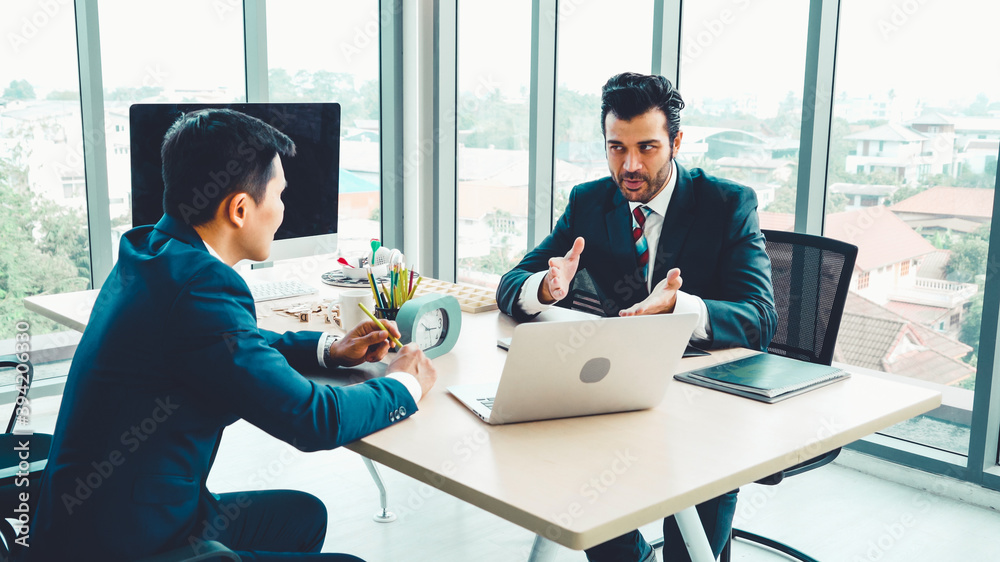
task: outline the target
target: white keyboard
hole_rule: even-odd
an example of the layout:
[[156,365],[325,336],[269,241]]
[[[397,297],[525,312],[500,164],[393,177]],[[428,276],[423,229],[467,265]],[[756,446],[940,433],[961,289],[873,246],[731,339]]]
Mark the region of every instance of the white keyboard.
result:
[[257,282],[248,284],[255,302],[259,302],[292,297],[297,297],[317,293],[317,289],[298,280],[294,279],[270,282]]

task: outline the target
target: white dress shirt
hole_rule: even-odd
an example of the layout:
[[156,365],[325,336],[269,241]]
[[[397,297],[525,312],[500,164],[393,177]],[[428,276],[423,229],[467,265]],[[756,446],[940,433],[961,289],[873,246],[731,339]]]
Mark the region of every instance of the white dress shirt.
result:
[[[422,389],[418,381],[412,374],[405,372],[395,372],[386,375],[386,378],[390,378],[398,381],[403,384],[412,396],[415,402],[419,402],[422,396]],[[320,337],[317,346],[317,361],[320,367],[327,368],[324,358],[324,352],[327,346],[327,335],[340,337],[339,336],[328,332],[324,332],[324,337]],[[203,239],[202,241],[210,254],[224,263],[220,255]]]
[[[651,211],[647,216],[643,229],[649,252],[649,264],[655,264],[656,253],[665,215],[672,195],[676,186],[677,166],[672,160],[672,173],[664,188],[652,200],[645,204]],[[707,306],[700,297],[678,290],[676,296],[675,313],[697,313],[699,317],[691,339],[696,342],[707,342],[710,338]],[[525,281],[518,296],[517,305],[528,314],[537,314],[552,307],[555,303],[547,305],[540,302],[538,298],[538,290],[548,270],[543,270],[532,275]],[[648,267],[646,282],[648,291],[652,292],[654,267]],[[630,211],[644,204],[630,201],[629,206]]]

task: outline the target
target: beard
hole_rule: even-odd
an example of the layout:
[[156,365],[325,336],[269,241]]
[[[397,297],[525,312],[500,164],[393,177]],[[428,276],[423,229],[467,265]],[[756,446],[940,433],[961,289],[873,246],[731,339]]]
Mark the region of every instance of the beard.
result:
[[[669,179],[672,172],[672,158],[669,158],[663,167],[656,171],[656,175],[651,177],[649,174],[642,172],[622,172],[619,174],[611,174],[614,180],[625,199],[634,202],[647,203],[659,193],[666,184]],[[625,180],[632,181],[643,181],[644,185],[637,190],[627,189],[624,185]]]

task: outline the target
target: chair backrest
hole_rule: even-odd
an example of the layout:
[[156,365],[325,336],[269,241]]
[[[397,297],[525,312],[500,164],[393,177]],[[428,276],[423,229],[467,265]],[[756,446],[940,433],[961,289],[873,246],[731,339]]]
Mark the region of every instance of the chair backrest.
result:
[[823,237],[791,232],[763,230],[766,241],[766,251],[771,260],[773,289],[778,318],[776,331],[767,352],[809,362],[831,365],[834,350],[858,249],[855,245]]
[[0,357],[0,369],[9,368],[15,369],[14,382],[15,387],[18,388],[18,395],[19,399],[15,401],[8,424],[4,433],[11,433],[18,416],[20,405],[24,403],[33,380],[33,364],[29,361],[21,361],[18,355],[4,355]]

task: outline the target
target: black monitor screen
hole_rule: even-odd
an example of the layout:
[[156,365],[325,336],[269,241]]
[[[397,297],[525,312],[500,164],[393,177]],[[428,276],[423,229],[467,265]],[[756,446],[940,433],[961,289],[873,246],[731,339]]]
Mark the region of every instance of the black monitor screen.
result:
[[296,146],[296,156],[281,158],[288,186],[281,197],[285,206],[284,219],[275,236],[276,240],[337,233],[341,107],[336,103],[262,103],[258,104],[135,104],[130,107],[130,127],[132,208],[133,226],[154,224],[163,216],[163,195],[164,189],[160,151],[165,132],[184,113],[206,108],[229,108],[263,120],[290,137]]

